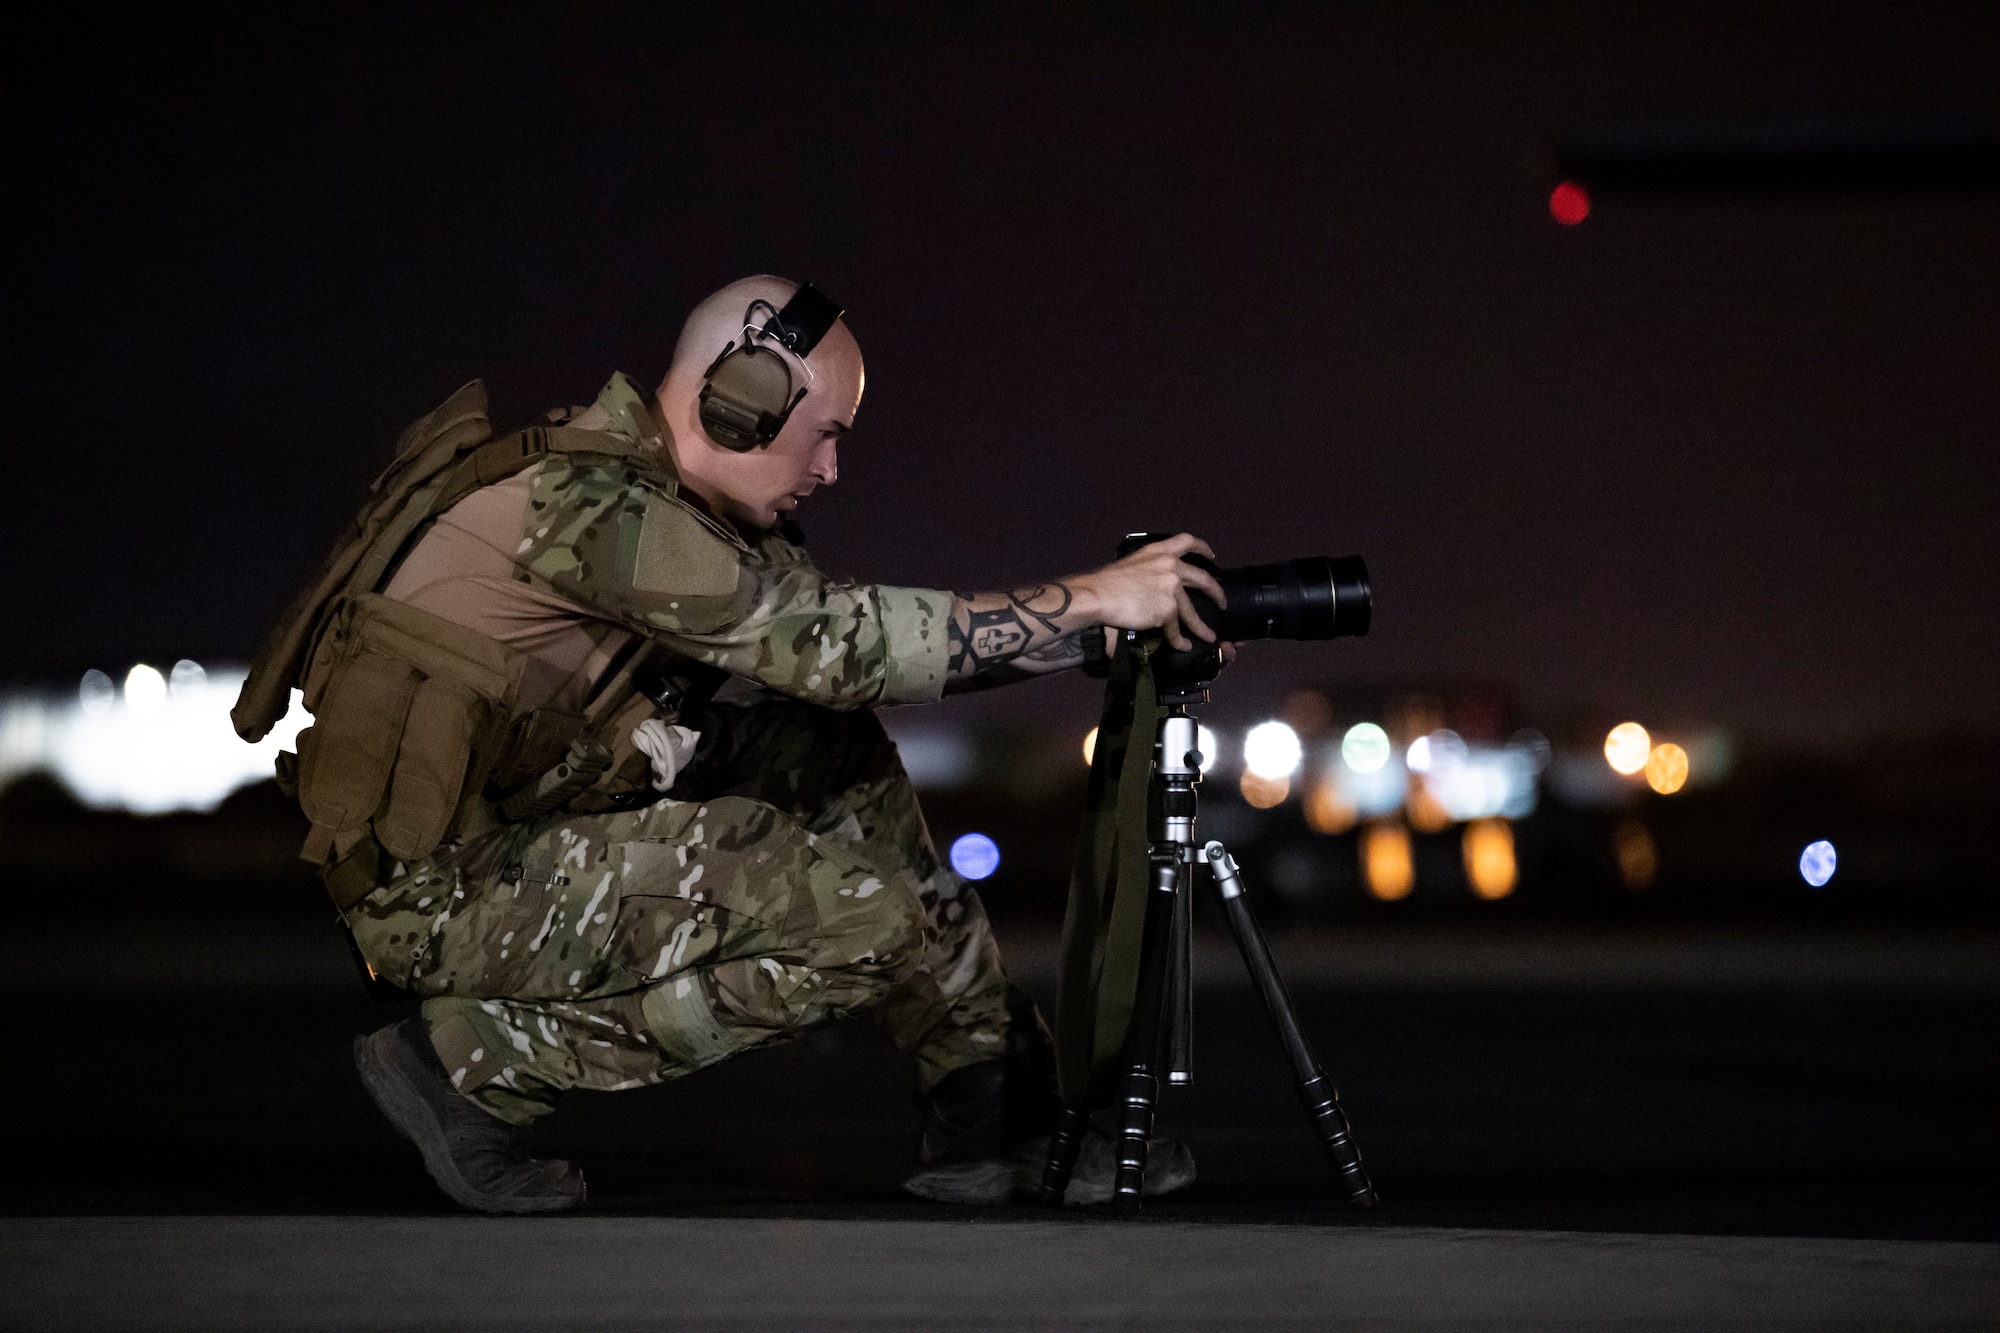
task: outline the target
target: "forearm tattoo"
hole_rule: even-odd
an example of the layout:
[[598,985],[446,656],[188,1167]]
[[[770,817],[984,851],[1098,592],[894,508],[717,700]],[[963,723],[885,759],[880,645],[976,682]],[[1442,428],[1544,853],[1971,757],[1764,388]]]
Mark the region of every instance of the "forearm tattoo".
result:
[[1061,620],[1074,603],[1071,590],[1060,582],[1036,585],[1002,594],[960,594],[947,630],[951,676],[976,676],[1021,658],[1049,670],[1082,659],[1081,630],[1065,628]]
[[1065,664],[1081,660],[1085,654],[1084,637],[1086,630],[1076,630],[1039,648],[1032,649],[1021,655],[1024,660],[1048,664]]

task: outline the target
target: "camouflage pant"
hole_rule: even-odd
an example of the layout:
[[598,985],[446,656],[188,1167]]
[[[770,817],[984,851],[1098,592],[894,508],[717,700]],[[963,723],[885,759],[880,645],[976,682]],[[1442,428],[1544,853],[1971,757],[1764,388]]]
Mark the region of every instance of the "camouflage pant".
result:
[[939,860],[894,747],[871,713],[838,713],[784,699],[712,706],[692,773],[666,798],[639,810],[530,822],[441,850],[374,892],[348,915],[357,942],[377,972],[422,995],[434,1045],[459,1090],[503,1119],[521,1124],[546,1111],[567,1088],[618,1089],[670,1079],[869,1006],[894,1044],[916,1056],[920,1086],[1008,1050],[1011,1001],[1015,1041],[1044,1039],[1031,1006],[1008,986],[977,894]]

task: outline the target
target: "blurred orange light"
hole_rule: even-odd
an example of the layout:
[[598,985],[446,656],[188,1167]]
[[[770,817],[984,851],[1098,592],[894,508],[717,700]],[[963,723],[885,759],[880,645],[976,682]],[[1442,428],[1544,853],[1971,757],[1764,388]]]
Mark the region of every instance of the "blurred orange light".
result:
[[1319,834],[1331,836],[1347,833],[1355,825],[1357,813],[1354,805],[1332,782],[1322,781],[1312,786],[1303,805],[1307,825]]
[[1395,901],[1408,897],[1414,886],[1414,870],[1409,833],[1401,824],[1389,823],[1370,826],[1363,836],[1362,855],[1366,882],[1372,895],[1383,902]]
[[1095,746],[1099,729],[1093,726],[1087,734],[1083,741],[1082,749],[1084,758],[1087,766],[1093,763]]
[[1422,775],[1411,773],[1406,798],[1406,810],[1411,827],[1422,833],[1436,833],[1448,828],[1453,821]]
[[1618,826],[1614,834],[1614,850],[1621,879],[1633,892],[1643,892],[1651,886],[1657,876],[1659,865],[1657,846],[1650,832],[1642,822],[1636,819],[1627,819]]
[[1614,727],[1607,736],[1603,747],[1607,762],[1619,774],[1629,776],[1639,773],[1646,765],[1652,749],[1651,740],[1645,728],[1636,722],[1627,722]]
[[1283,718],[1301,737],[1316,738],[1330,732],[1334,721],[1331,706],[1326,696],[1317,690],[1304,689],[1294,691],[1286,696],[1282,712]]
[[1644,769],[1647,783],[1655,792],[1664,795],[1679,791],[1686,783],[1689,771],[1689,756],[1679,745],[1669,742],[1653,747]]
[[1499,817],[1471,821],[1463,832],[1462,852],[1469,883],[1477,896],[1490,902],[1509,896],[1517,886],[1518,872],[1513,835],[1508,821]]
[[1240,777],[1240,789],[1244,800],[1254,808],[1267,809],[1281,804],[1290,795],[1291,783],[1289,776],[1273,778],[1261,777],[1246,769]]

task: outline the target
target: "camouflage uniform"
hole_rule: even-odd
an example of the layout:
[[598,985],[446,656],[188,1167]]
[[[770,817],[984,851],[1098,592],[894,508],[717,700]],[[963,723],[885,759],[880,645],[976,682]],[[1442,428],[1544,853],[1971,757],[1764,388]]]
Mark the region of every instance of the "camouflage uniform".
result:
[[[1039,1035],[1040,1021],[1006,981],[978,896],[937,857],[908,778],[869,705],[937,699],[944,681],[948,592],[837,583],[813,568],[800,548],[771,533],[748,540],[673,493],[671,476],[612,456],[553,455],[538,467],[513,576],[765,688],[683,720],[704,733],[695,761],[666,796],[642,808],[497,826],[396,871],[347,915],[357,942],[375,970],[422,996],[434,1046],[458,1089],[496,1115],[519,1124],[541,1114],[570,1086],[611,1090],[666,1080],[869,1006],[893,1042],[916,1057],[921,1087]],[[640,441],[651,422],[644,400],[621,375],[598,400],[612,432]]]

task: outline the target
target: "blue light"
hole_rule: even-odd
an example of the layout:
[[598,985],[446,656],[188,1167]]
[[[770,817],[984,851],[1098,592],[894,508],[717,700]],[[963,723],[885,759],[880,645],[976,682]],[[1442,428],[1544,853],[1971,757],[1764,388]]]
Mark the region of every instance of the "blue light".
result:
[[992,839],[981,833],[970,833],[957,838],[950,847],[949,858],[954,870],[968,880],[982,880],[993,874],[1000,862],[1000,851]]
[[1836,850],[1829,841],[1819,839],[1806,847],[1800,857],[1799,870],[1807,884],[1815,888],[1823,887],[1834,875],[1837,862]]

